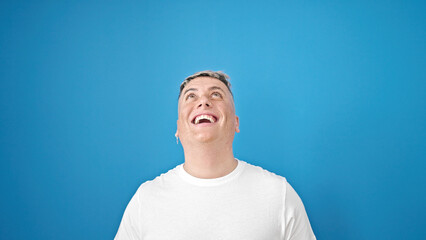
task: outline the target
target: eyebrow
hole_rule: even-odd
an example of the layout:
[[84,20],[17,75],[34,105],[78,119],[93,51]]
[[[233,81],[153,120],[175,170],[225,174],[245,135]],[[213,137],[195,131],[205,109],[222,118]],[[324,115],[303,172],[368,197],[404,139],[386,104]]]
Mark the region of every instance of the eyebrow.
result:
[[[223,90],[223,89],[217,86],[213,86],[208,89],[209,91],[214,90],[219,90],[223,92],[224,93],[226,92],[224,91]],[[185,90],[183,95],[185,95],[187,92],[192,91],[198,91],[198,89],[194,88],[190,88],[186,90]]]
[[210,92],[212,90],[219,90],[223,92],[224,93],[226,92],[221,88],[217,86],[214,86],[209,88]]
[[194,88],[190,88],[186,90],[183,95],[185,95],[187,92],[192,91],[198,91],[198,89]]

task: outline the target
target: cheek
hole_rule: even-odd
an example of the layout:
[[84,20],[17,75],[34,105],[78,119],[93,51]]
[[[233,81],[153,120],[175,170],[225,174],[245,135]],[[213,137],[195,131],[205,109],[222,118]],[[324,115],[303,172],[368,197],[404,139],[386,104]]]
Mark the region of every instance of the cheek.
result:
[[226,112],[231,118],[234,114],[235,116],[235,112],[233,106],[234,105],[229,104],[224,107],[226,107],[225,110],[226,108]]
[[179,111],[178,114],[178,122],[180,122],[180,124],[184,124],[184,123],[188,118],[190,114],[190,112],[189,108],[182,107]]

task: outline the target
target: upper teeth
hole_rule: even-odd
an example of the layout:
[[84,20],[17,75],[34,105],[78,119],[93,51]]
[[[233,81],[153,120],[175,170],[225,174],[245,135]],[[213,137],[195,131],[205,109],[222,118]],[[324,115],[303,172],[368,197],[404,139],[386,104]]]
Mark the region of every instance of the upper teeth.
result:
[[195,120],[195,124],[198,124],[200,120],[205,119],[206,119],[210,121],[210,123],[213,123],[214,122],[214,118],[212,116],[208,115],[199,115],[201,116],[197,116]]

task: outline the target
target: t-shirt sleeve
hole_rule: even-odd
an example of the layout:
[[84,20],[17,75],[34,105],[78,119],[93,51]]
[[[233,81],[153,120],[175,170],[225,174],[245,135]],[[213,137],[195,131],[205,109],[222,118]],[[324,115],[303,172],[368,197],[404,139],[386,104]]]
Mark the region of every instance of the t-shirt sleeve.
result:
[[306,212],[303,204],[300,198],[296,192],[287,181],[286,184],[285,204],[284,215],[284,223],[285,231],[284,240],[317,240],[313,232]]
[[118,231],[114,239],[117,240],[137,240],[142,238],[140,238],[139,227],[139,213],[140,209],[139,200],[139,196],[138,191],[132,198],[127,206],[122,218]]

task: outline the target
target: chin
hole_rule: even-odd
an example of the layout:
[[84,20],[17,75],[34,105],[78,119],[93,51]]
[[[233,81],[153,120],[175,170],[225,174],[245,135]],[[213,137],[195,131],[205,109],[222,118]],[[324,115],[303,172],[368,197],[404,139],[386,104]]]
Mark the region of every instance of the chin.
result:
[[199,135],[194,138],[199,142],[204,143],[212,142],[215,138],[215,137],[210,134],[199,134]]

